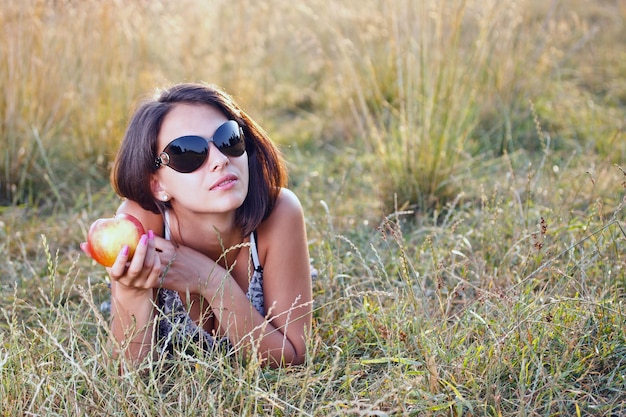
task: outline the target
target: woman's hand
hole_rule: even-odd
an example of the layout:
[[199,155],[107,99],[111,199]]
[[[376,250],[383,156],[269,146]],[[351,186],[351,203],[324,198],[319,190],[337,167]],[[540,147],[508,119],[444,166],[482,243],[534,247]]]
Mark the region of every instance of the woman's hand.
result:
[[160,285],[165,288],[177,291],[183,294],[186,293],[203,295],[205,291],[210,284],[213,277],[226,275],[226,271],[212,260],[208,257],[186,246],[176,246],[171,241],[158,237],[154,237],[155,243],[158,256],[160,260],[160,270],[163,276]]
[[[209,283],[210,277],[215,270],[222,271],[222,277],[226,274],[225,270],[203,254],[184,246],[177,246],[170,241],[157,236],[151,230],[142,236],[135,250],[133,257],[129,262],[129,253],[127,245],[121,249],[114,264],[106,269],[112,281],[128,289],[133,289],[139,291],[163,287],[183,293],[201,294]],[[92,258],[88,242],[82,242],[80,246],[84,253]]]
[[[110,267],[106,268],[108,274],[113,282],[117,283],[128,289],[132,289],[140,291],[156,288],[160,286],[161,265],[161,261],[155,245],[155,235],[151,230],[142,236],[135,250],[132,260],[129,261],[129,250],[128,246],[124,246],[120,251],[114,264]],[[87,255],[91,257],[91,252],[87,242],[82,242],[80,247]]]

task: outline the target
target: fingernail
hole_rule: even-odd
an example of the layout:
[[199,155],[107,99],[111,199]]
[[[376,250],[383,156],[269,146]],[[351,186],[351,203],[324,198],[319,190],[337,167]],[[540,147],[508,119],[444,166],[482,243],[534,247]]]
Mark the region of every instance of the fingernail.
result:
[[148,236],[144,234],[144,236],[143,234],[140,240],[140,244],[142,245],[146,245],[147,244]]
[[151,230],[149,230],[148,233],[148,238],[151,240],[155,239],[154,238],[154,232]]
[[129,247],[128,245],[124,245],[122,249],[122,255],[124,256],[128,256],[129,254]]

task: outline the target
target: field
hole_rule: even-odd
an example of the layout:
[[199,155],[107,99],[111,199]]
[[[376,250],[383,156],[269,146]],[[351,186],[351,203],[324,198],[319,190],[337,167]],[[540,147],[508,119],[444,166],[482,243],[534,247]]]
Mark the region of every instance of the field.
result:
[[[459,0],[265,1],[223,0],[139,1],[0,0],[0,365],[0,416],[124,416],[261,415],[284,416],[626,416],[626,47],[626,3],[622,0]],[[148,364],[120,377],[116,360],[111,357],[107,319],[99,305],[108,299],[106,272],[78,249],[92,220],[113,214],[119,203],[108,182],[109,168],[134,103],[157,87],[178,81],[205,81],[223,86],[271,134],[289,161],[291,187],[300,198],[306,213],[311,256],[319,274],[314,283],[315,311],[308,360],[303,366],[274,370],[221,357],[187,356]]]

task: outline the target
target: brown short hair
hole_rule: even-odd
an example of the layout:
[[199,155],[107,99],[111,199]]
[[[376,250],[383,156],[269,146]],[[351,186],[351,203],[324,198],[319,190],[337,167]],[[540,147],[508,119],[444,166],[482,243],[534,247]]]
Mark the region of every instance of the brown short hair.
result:
[[228,119],[235,120],[243,129],[248,156],[249,178],[248,193],[242,205],[236,212],[236,222],[246,235],[252,232],[270,214],[281,188],[287,185],[287,175],[284,161],[280,152],[264,130],[241,109],[227,93],[215,86],[207,84],[182,83],[160,91],[157,97],[141,102],[131,118],[116,156],[111,174],[111,182],[117,194],[140,204],[144,209],[157,213],[163,213],[171,204],[154,199],[150,185],[150,177],[156,170],[155,161],[157,153],[157,138],[164,118],[175,105],[180,103],[209,105],[219,109]]

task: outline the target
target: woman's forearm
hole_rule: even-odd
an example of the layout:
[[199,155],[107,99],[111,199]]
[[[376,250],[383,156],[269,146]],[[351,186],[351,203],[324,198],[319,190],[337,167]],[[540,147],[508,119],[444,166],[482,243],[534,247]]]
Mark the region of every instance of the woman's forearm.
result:
[[122,353],[125,357],[133,362],[139,362],[150,352],[154,338],[153,331],[154,307],[154,289],[140,290],[131,289],[117,283],[112,283],[111,315],[111,329],[116,342],[116,355]]
[[[285,328],[278,329],[271,322],[272,310],[268,311],[270,319],[266,320],[251,304],[243,290],[238,286],[232,277],[226,275],[215,289],[208,289],[204,292],[204,296],[209,302],[219,324],[221,331],[227,335],[232,345],[243,350],[246,355],[255,352],[262,361],[267,362],[271,366],[278,366],[286,364],[301,364],[304,359],[304,352],[298,353],[286,335]],[[291,319],[288,325],[293,326],[303,325],[302,321]],[[297,319],[297,313],[293,312],[293,317]]]

